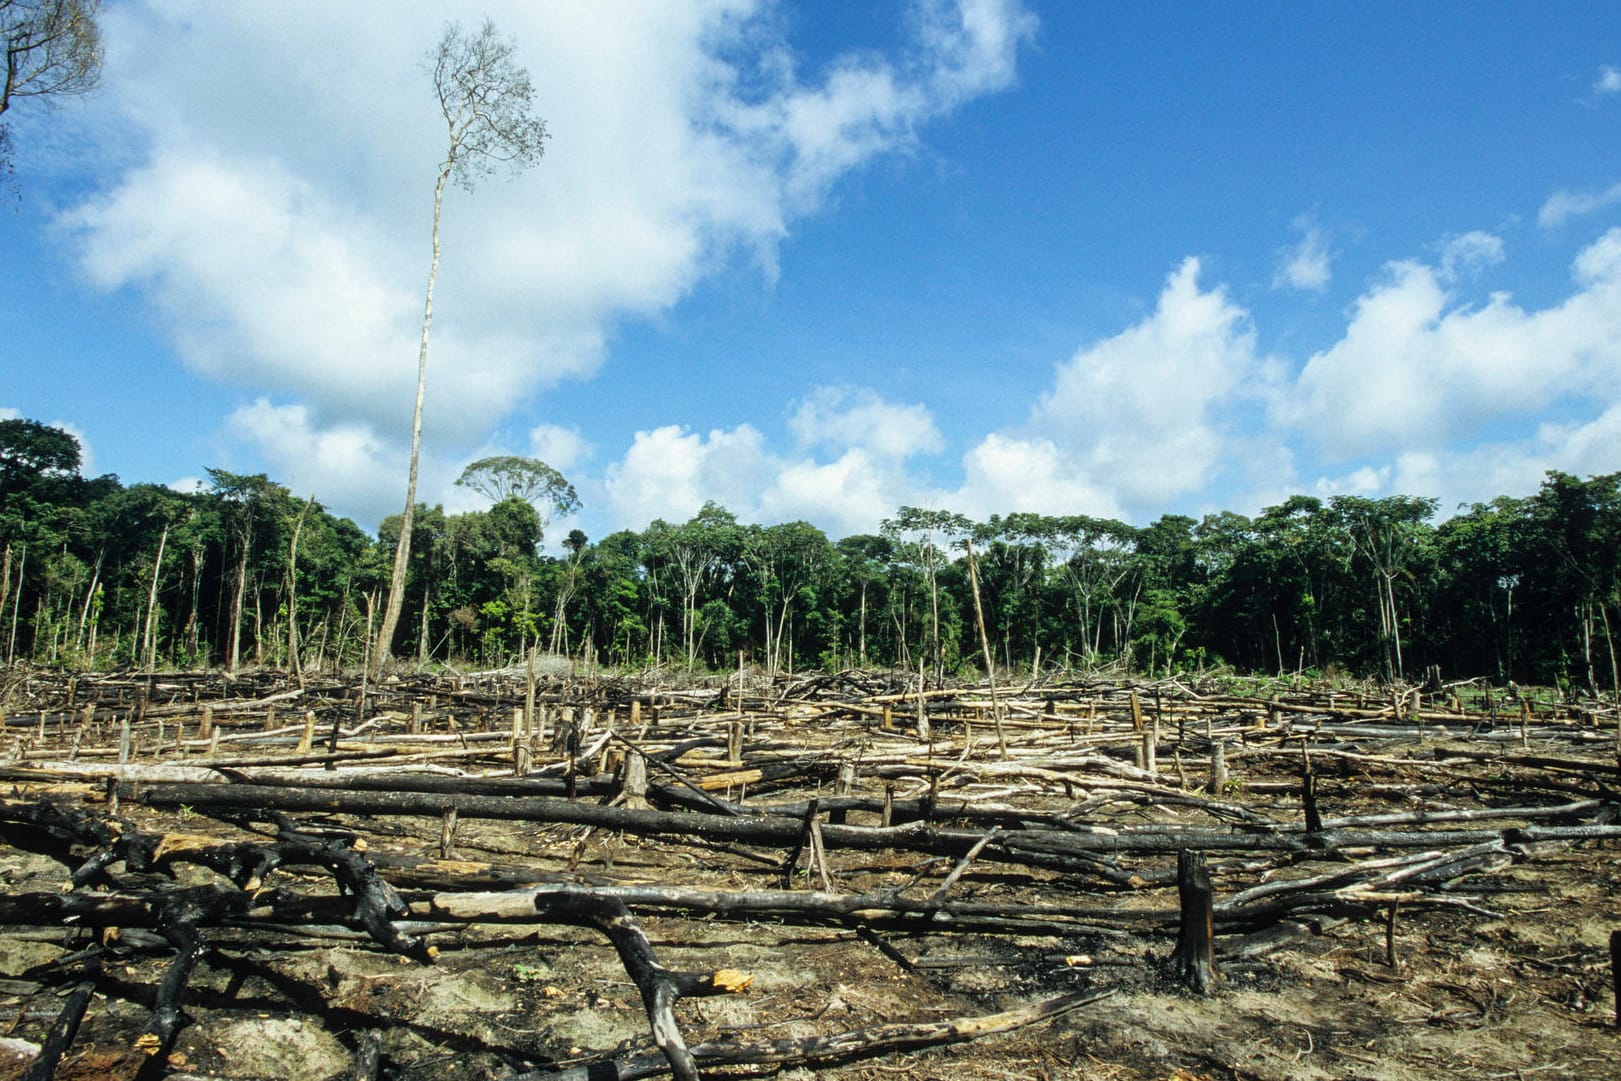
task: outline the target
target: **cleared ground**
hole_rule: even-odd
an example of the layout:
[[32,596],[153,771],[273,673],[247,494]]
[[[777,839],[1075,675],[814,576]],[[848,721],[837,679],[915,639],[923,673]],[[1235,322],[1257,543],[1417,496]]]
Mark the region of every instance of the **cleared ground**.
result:
[[[525,721],[525,672],[391,684],[361,703],[358,686],[189,677],[17,681],[8,708],[0,953],[0,1077],[21,1076],[74,987],[91,982],[95,996],[56,1076],[355,1077],[357,1052],[378,1041],[378,1077],[540,1077],[575,1065],[618,1076],[659,1057],[637,986],[599,926],[534,906],[483,919],[470,896],[565,890],[585,905],[635,886],[627,904],[667,970],[743,973],[745,989],[678,1001],[673,1012],[703,1074],[923,1078],[1478,1078],[1611,1076],[1618,1043],[1609,948],[1621,875],[1614,714],[1597,704],[1490,699],[1471,686],[1424,695],[1203,680],[1141,685],[1096,681],[949,689],[924,699],[930,738],[919,739],[916,697],[874,675],[668,688],[627,680],[541,682]],[[1218,988],[1202,997],[1187,990],[1168,961],[1178,938],[1177,851],[1205,851],[1214,887]],[[179,1022],[154,1054],[139,1047],[178,951],[156,913],[186,889],[238,907],[192,922],[204,945],[182,985]],[[366,930],[342,871],[292,857],[296,838],[345,850],[399,891],[394,946]],[[253,882],[220,866],[219,854],[269,848],[287,857]],[[611,805],[636,757],[647,763],[649,810]],[[130,903],[123,916],[48,909],[50,896]],[[747,836],[698,835],[715,820],[767,824]],[[486,798],[525,820],[488,818]],[[777,1061],[724,1064],[772,1049]],[[434,949],[427,964],[400,942]]]

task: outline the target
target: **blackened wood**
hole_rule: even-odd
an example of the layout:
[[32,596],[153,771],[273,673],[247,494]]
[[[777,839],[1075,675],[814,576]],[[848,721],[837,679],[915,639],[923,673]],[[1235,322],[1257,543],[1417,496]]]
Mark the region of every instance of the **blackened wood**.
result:
[[1213,897],[1204,852],[1184,849],[1178,855],[1178,888],[1181,910],[1178,942],[1172,960],[1176,973],[1189,987],[1201,995],[1211,993],[1219,979],[1214,953]]
[[1316,774],[1309,769],[1304,774],[1302,780],[1302,795],[1304,807],[1306,829],[1309,834],[1319,834],[1324,829],[1318,806],[1316,787]]
[[61,1057],[71,1045],[77,1034],[80,1023],[94,993],[95,985],[93,981],[84,981],[72,991],[51,1027],[38,1055],[21,1077],[21,1081],[51,1081]]
[[232,905],[228,895],[213,887],[198,887],[167,895],[158,907],[157,930],[176,947],[176,953],[158,986],[155,1005],[145,1030],[135,1043],[136,1048],[156,1059],[166,1055],[184,1020],[182,1001],[186,985],[196,964],[206,956],[210,948],[197,927],[217,921]]
[[700,974],[673,971],[658,964],[647,936],[624,903],[616,898],[585,896],[577,893],[535,894],[534,907],[540,913],[587,923],[603,932],[615,948],[628,974],[641,994],[653,1038],[678,1081],[698,1081],[697,1065],[688,1049],[672,1010],[681,997],[733,993],[749,986],[750,978],[731,971]]
[[810,839],[812,830],[818,813],[819,802],[816,798],[810,801],[802,822],[801,830],[787,859],[784,863],[781,874],[781,884],[784,889],[792,889],[793,876],[801,855]]
[[394,888],[380,877],[377,867],[360,852],[353,850],[345,838],[318,838],[302,833],[287,817],[277,814],[278,842],[276,847],[283,863],[304,863],[322,866],[330,870],[353,900],[355,917],[379,944],[391,951],[430,964],[438,952],[421,940],[403,933],[390,922],[407,914],[409,907]]
[[360,1034],[355,1058],[353,1075],[354,1081],[375,1081],[379,1074],[380,1064],[380,1046],[382,1033],[376,1030],[369,1030]]
[[1609,941],[1613,980],[1616,1002],[1616,1026],[1621,1029],[1621,930],[1616,930],[1611,932]]

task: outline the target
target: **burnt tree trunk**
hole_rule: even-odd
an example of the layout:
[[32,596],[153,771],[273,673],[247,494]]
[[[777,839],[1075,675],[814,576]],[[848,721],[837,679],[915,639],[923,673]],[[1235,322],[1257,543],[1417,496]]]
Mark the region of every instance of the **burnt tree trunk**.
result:
[[1209,994],[1220,980],[1214,956],[1213,895],[1204,852],[1184,849],[1178,855],[1178,887],[1181,909],[1178,943],[1171,959],[1176,973],[1197,994]]

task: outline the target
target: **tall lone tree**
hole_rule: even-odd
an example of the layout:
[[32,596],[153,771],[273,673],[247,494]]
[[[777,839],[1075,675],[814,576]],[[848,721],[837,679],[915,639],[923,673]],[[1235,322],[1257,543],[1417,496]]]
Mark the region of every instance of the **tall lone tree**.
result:
[[440,165],[434,192],[431,265],[427,285],[420,343],[407,494],[386,605],[374,656],[377,671],[388,660],[402,608],[415,507],[427,355],[433,308],[433,291],[440,260],[440,222],[444,189],[451,178],[470,193],[478,180],[504,165],[515,173],[542,157],[547,134],[544,121],[531,115],[533,92],[528,72],[514,62],[515,44],[501,35],[487,18],[477,36],[465,34],[458,23],[450,23],[427,59],[448,134],[448,150]]
[[[0,118],[19,100],[38,97],[46,100],[88,92],[98,84],[104,55],[98,26],[99,0],[0,0],[0,40],[5,50],[4,82],[0,86]],[[10,172],[10,132],[6,122],[0,119],[0,176]]]

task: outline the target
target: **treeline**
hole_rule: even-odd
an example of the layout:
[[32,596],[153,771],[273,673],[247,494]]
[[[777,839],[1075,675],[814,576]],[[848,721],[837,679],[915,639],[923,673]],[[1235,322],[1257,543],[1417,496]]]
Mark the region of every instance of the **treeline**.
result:
[[[538,555],[548,507],[510,494],[486,510],[449,516],[436,506],[416,508],[405,611],[390,651],[395,657],[495,665],[523,655],[531,645],[609,665],[673,664],[718,669],[749,663],[771,670],[889,665],[940,677],[993,662],[1001,673],[1113,664],[1143,674],[1221,663],[1249,672],[1315,671],[1411,679],[1424,670],[1601,692],[1618,684],[1613,636],[1621,602],[1621,473],[1587,479],[1551,472],[1535,494],[1473,505],[1437,526],[1434,499],[1297,496],[1258,515],[1165,516],[1145,528],[1100,518],[1015,513],[978,523],[948,512],[903,507],[875,533],[832,540],[807,522],[754,526],[711,503],[686,523],[662,522],[592,540],[573,530],[560,557]],[[80,448],[71,434],[30,420],[0,421],[0,657],[46,664],[153,667],[210,665],[321,668],[361,665],[369,657],[400,521],[385,520],[377,538],[263,476],[209,470],[209,487],[195,494],[80,475]]]

